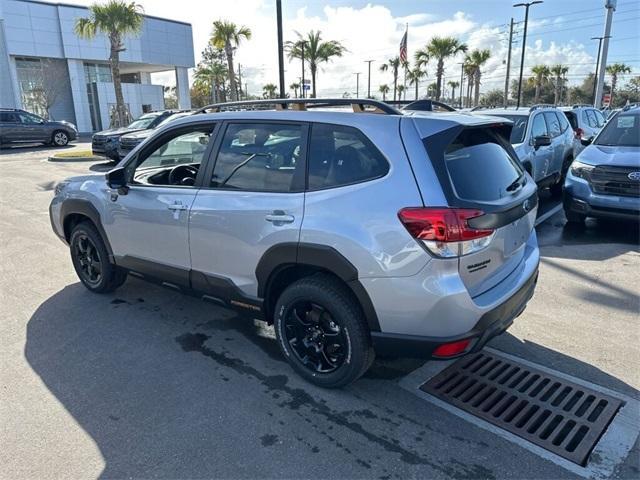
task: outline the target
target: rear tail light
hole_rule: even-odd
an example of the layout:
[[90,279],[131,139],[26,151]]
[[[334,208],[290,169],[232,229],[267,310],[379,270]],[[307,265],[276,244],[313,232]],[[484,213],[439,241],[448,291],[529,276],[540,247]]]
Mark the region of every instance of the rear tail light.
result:
[[495,233],[494,229],[476,229],[469,226],[468,220],[484,215],[481,210],[438,207],[439,208],[419,208],[404,208],[398,212],[399,218],[410,234],[417,240],[421,241],[428,251],[434,255],[447,258],[465,255],[479,251],[487,247],[491,242]]
[[584,132],[583,129],[579,128],[577,128],[574,130],[575,134],[575,138],[579,140],[582,138]]
[[466,339],[455,342],[443,344],[437,347],[432,353],[433,356],[438,357],[451,357],[459,354],[464,352],[468,347],[471,341],[470,339]]

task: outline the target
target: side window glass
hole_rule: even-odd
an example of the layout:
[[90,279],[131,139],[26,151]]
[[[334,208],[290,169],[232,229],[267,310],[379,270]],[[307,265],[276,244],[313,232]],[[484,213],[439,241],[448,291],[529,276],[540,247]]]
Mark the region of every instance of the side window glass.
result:
[[596,118],[593,112],[593,110],[587,110],[586,112],[589,126],[593,128],[597,128],[598,127]]
[[217,156],[210,185],[215,188],[234,189],[247,191],[288,192],[293,191],[294,177],[301,158],[302,129],[300,125],[265,123],[265,124],[243,123],[228,125]]
[[544,117],[546,121],[549,134],[552,138],[559,136],[561,132],[560,126],[558,118],[554,112],[544,112]]
[[597,127],[600,128],[604,125],[605,121],[604,115],[598,110],[595,110],[593,111],[596,119]]
[[36,124],[40,123],[40,119],[39,118],[32,115],[21,113],[20,112],[19,116],[22,123],[27,124]]
[[558,118],[562,134],[566,131],[569,126],[568,120],[564,114],[564,113],[556,111],[555,113]]
[[547,136],[548,134],[547,127],[542,114],[539,114],[534,117],[532,125],[531,138],[535,138],[539,136]]
[[3,112],[1,113],[0,114],[0,122],[7,123],[18,123],[19,121],[17,115],[14,113],[7,112]]
[[355,128],[328,124],[314,124],[312,127],[309,160],[309,180],[308,185],[310,190],[317,190],[356,183],[384,176],[389,170],[388,162],[371,141]]
[[157,147],[137,165],[133,164],[128,168],[129,178],[133,178],[133,183],[170,186],[193,186],[214,128],[211,124],[206,126],[199,126],[190,131],[182,130]]

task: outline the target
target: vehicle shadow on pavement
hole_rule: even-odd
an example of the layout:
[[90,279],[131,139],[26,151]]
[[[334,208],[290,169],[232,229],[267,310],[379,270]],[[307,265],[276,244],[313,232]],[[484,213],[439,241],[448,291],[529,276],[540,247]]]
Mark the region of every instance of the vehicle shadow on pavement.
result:
[[[102,477],[228,478],[285,477],[326,478],[495,478],[510,473],[527,477],[534,467],[536,478],[566,477],[569,473],[508,441],[444,412],[398,386],[396,380],[423,363],[405,359],[378,361],[368,375],[345,390],[323,390],[308,384],[293,374],[281,356],[270,327],[237,317],[234,312],[130,278],[122,289],[112,295],[94,296],[78,283],[65,287],[41,304],[28,322],[25,358],[50,391],[97,444],[106,464]],[[516,339],[506,334],[503,339],[509,349],[531,360],[563,365],[563,370],[630,394],[632,387],[587,364],[532,343],[514,345]]]

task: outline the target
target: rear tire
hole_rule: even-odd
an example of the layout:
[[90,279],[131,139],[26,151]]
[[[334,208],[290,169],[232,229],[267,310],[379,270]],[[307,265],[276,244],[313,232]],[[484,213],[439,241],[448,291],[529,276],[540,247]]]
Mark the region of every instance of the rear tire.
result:
[[127,280],[127,271],[120,268],[110,262],[108,252],[101,236],[93,224],[85,221],[75,226],[70,237],[70,251],[74,268],[80,280],[87,289],[95,293],[109,293],[121,286]]
[[317,274],[298,281],[287,287],[276,302],[274,325],[278,343],[285,357],[295,371],[309,382],[324,388],[339,388],[352,383],[365,373],[372,364],[375,357],[367,324],[359,306],[347,288],[331,275]]

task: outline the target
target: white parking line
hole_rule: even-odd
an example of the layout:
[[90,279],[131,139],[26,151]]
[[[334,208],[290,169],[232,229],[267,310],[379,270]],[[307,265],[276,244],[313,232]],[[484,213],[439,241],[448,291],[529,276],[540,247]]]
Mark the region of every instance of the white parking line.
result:
[[554,215],[560,211],[563,207],[562,203],[560,203],[547,212],[541,215],[536,219],[535,224],[536,227]]
[[496,355],[537,369],[591,389],[621,399],[624,403],[591,453],[589,462],[586,467],[582,467],[531,443],[524,439],[483,420],[420,390],[420,386],[449,366],[454,361],[442,362],[428,362],[402,379],[399,383],[401,387],[421,398],[475,425],[498,435],[576,474],[586,478],[609,478],[616,467],[626,459],[640,433],[640,402],[628,396],[584,380],[491,348],[485,349]]

